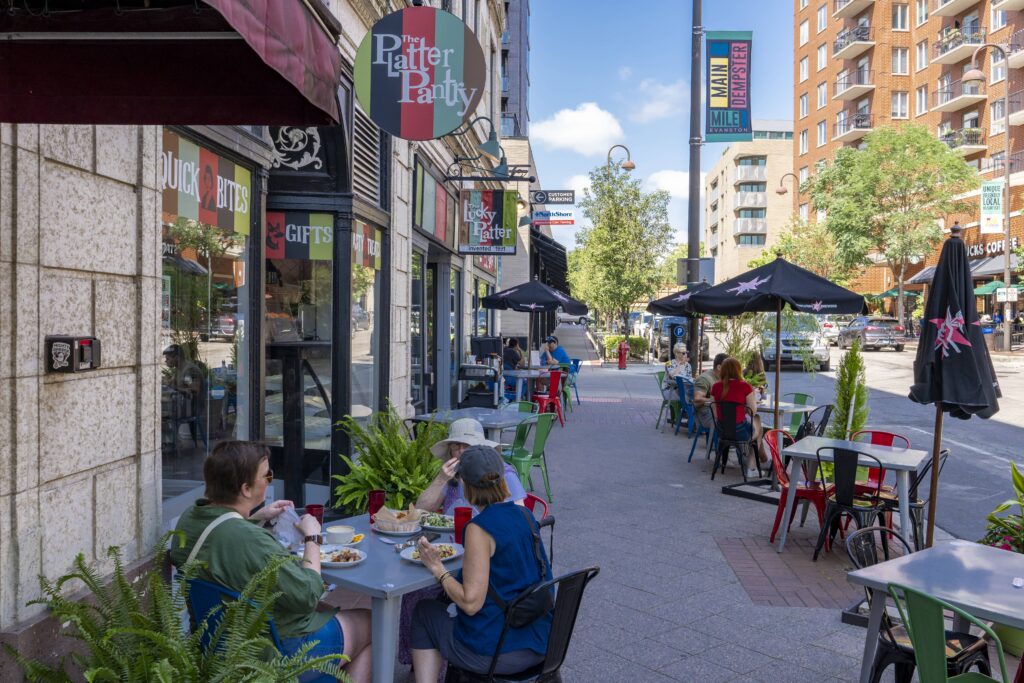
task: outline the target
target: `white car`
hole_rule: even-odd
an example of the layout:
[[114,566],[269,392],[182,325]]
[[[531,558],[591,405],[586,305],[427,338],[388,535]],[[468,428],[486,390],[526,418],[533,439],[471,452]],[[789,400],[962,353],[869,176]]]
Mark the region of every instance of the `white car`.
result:
[[557,321],[560,323],[571,323],[584,325],[589,322],[589,313],[580,315],[576,314],[570,314],[560,309],[558,310],[557,317]]

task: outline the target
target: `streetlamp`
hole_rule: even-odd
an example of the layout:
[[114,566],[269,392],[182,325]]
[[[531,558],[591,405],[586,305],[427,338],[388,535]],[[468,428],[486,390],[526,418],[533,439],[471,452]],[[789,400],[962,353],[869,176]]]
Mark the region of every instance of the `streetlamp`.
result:
[[617,144],[609,149],[607,156],[607,165],[612,167],[612,153],[616,148],[620,148],[624,150],[626,154],[626,159],[616,165],[627,171],[631,171],[636,168],[636,164],[631,159],[630,150],[625,145]]
[[[1010,156],[1011,142],[1009,118],[1009,85],[1007,81],[1004,85],[1003,105],[1004,123],[1004,183],[1003,194],[1004,248],[1004,287],[1010,288],[1011,267],[1010,236]],[[1005,66],[1010,52],[1010,46],[991,43],[985,43],[978,46],[972,55],[971,68],[962,78],[962,83],[966,86],[980,87],[985,81],[985,75],[978,67],[977,59],[980,52],[986,48],[998,50]],[[1008,297],[1004,303],[1003,326],[1003,350],[1009,352],[1011,348],[1011,331],[1010,326],[1011,306]]]
[[783,182],[787,177],[791,177],[797,181],[797,188],[799,188],[800,181],[798,177],[795,173],[791,172],[787,172],[781,176],[779,180],[779,186],[775,189],[775,193],[780,196],[788,194],[788,190],[783,183]]

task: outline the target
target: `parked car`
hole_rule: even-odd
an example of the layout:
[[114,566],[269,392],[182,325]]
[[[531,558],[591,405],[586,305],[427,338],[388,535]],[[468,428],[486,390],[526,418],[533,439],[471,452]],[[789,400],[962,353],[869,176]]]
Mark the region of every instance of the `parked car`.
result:
[[[820,371],[829,371],[831,366],[830,361],[830,347],[825,337],[818,317],[810,314],[796,314],[791,318],[783,318],[783,328],[780,335],[781,349],[780,357],[782,362],[795,362],[802,363],[809,352],[812,361],[818,365]],[[775,314],[766,314],[764,324],[764,336],[762,340],[762,356],[766,367],[773,367],[776,355],[775,342]]]
[[[686,334],[690,320],[684,317],[667,316],[663,317],[658,316],[653,320],[651,350],[653,356],[660,362],[666,362],[671,359],[673,345],[679,342],[688,343]],[[709,360],[709,341],[706,334],[701,338],[701,356],[703,360]]]
[[557,315],[557,321],[560,323],[576,323],[582,325],[588,324],[589,320],[589,313],[580,315],[576,314],[570,314],[559,308]]
[[852,320],[854,316],[846,315],[828,315],[822,317],[821,324],[823,334],[827,342],[832,345],[838,345],[838,340],[839,330],[849,324]]
[[654,316],[650,313],[643,312],[639,312],[631,315],[632,327],[632,334],[636,336],[646,337]]
[[838,338],[838,345],[841,350],[850,346],[854,339],[860,338],[862,349],[871,348],[877,350],[886,347],[891,347],[898,352],[902,352],[905,347],[906,336],[905,329],[896,318],[887,316],[857,316],[845,327],[841,328]]

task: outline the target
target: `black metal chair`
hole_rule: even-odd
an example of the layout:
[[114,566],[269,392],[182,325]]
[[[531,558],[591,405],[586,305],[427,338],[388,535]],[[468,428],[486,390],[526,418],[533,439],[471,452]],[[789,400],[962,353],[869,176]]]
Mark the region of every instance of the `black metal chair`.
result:
[[[519,682],[530,681],[537,683],[561,683],[560,669],[565,659],[576,621],[584,590],[590,581],[597,576],[600,570],[598,565],[576,571],[534,586],[525,591],[507,605],[504,624],[488,673],[482,674],[463,670],[449,663],[444,683],[489,683],[509,681]],[[551,628],[544,660],[539,664],[517,674],[494,674],[499,654],[510,627],[510,614],[515,607],[534,593],[556,588],[556,595]]]
[[[742,477],[747,482],[745,461],[748,448],[754,448],[754,458],[759,474],[761,466],[756,455],[756,449],[752,439],[741,439],[737,433],[738,424],[734,418],[738,410],[744,411],[753,426],[753,413],[749,407],[744,404],[726,401],[716,401],[710,410],[714,422],[718,440],[715,459],[711,474],[712,481],[719,467],[724,474],[730,448],[735,448]],[[719,420],[719,410],[726,419]],[[753,430],[751,426],[751,435]]]
[[823,436],[825,433],[832,414],[834,409],[834,405],[828,404],[816,408],[815,410],[808,414],[806,418],[797,431],[795,438],[798,441],[807,436]]
[[[924,543],[924,508],[928,503],[928,499],[918,498],[922,483],[927,491],[930,481],[930,471],[934,462],[930,457],[918,473],[917,472],[909,487],[910,515],[912,522],[913,541],[915,551],[921,550]],[[881,498],[888,514],[899,512],[899,502],[897,493],[882,489]],[[950,452],[948,448],[940,451],[938,472],[940,476]],[[901,530],[906,534],[906,530]]]
[[[878,638],[878,644],[870,675],[870,683],[879,683],[886,668],[895,666],[895,683],[911,683],[916,665],[914,650],[908,633],[901,625],[893,624],[888,612],[884,612]],[[911,552],[909,545],[901,536],[891,529],[880,526],[860,528],[849,536],[846,542],[847,554],[856,569],[872,566],[895,555],[905,555]],[[952,677],[968,671],[974,666],[987,675],[991,674],[991,667],[985,638],[946,630],[946,648],[948,675]],[[870,604],[873,592],[869,587],[864,589]],[[879,557],[879,547],[882,551],[882,561]]]
[[845,515],[851,517],[858,529],[867,526],[866,522],[873,514],[880,526],[885,524],[885,507],[880,497],[881,479],[876,482],[877,488],[873,495],[859,496],[855,493],[858,467],[862,460],[873,461],[881,469],[881,462],[872,455],[844,448],[822,447],[817,450],[817,474],[821,477],[822,485],[828,488],[829,482],[821,458],[821,453],[832,451],[834,460],[832,466],[834,490],[827,499],[825,516],[813,555],[815,562],[827,539],[832,543],[842,527],[842,517]]

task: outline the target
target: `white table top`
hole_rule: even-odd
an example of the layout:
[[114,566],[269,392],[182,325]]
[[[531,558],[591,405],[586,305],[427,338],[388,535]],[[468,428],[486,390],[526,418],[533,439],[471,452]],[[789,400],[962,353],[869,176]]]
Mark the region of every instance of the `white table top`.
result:
[[[789,402],[779,401],[779,410],[780,414],[802,413],[810,413],[817,409],[817,406],[811,405],[799,405]],[[770,401],[766,402],[757,403],[757,412],[762,413],[774,414],[774,403]]]
[[1014,577],[1024,577],[1024,555],[967,541],[958,540],[938,544],[930,548],[848,573],[848,582],[878,590],[887,590],[889,583],[898,583],[932,595],[956,606],[978,618],[1021,629],[1024,628],[1024,588],[1015,588],[1012,584]]
[[516,378],[538,378],[549,373],[550,371],[546,369],[520,369],[518,370],[504,370],[503,375],[507,377]]
[[[810,460],[815,459],[819,448],[843,448],[860,452],[876,457],[885,469],[916,471],[929,456],[926,451],[900,448],[814,436],[809,436],[783,449],[782,454],[786,456]],[[833,451],[827,450],[821,453],[821,461],[826,462],[833,462]],[[866,460],[860,464],[866,466],[878,466],[872,461]]]

